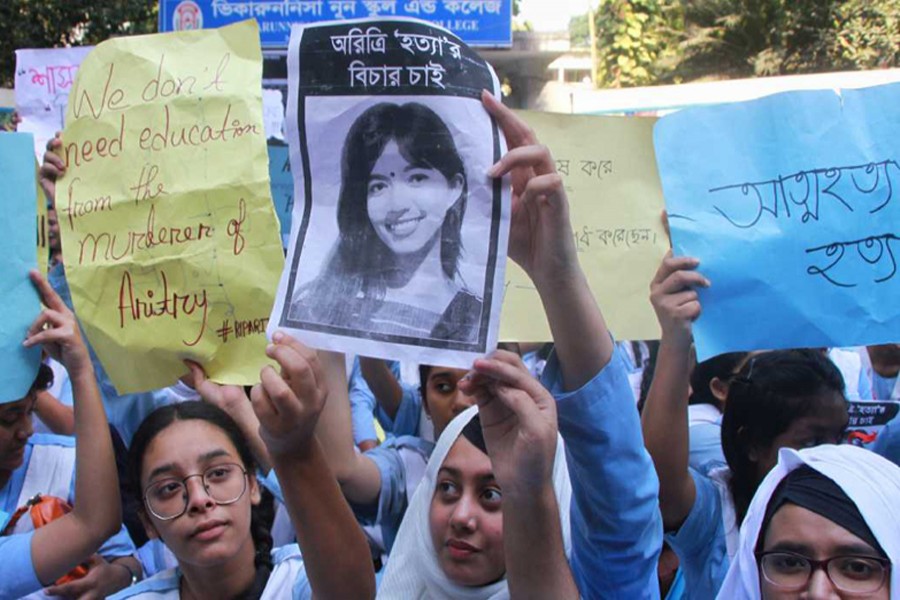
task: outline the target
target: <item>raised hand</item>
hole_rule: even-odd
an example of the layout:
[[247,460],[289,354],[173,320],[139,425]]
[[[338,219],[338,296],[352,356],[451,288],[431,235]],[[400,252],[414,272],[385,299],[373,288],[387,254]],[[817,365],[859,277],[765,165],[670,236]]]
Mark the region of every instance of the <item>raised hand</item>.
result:
[[538,285],[554,277],[562,280],[580,272],[569,214],[568,202],[561,176],[557,172],[554,161],[548,148],[540,144],[529,126],[488,92],[483,92],[482,100],[486,109],[497,122],[504,134],[509,150],[488,172],[491,177],[500,177],[508,173],[511,178],[513,196],[508,254]]
[[518,356],[510,352],[498,351],[487,358],[476,360],[469,378],[462,380],[459,385],[463,392],[474,396],[478,403],[482,428],[495,476],[504,494],[531,494],[545,486],[551,486],[557,439],[557,425],[556,402],[552,396],[529,372]]
[[662,337],[671,343],[687,347],[691,342],[692,323],[700,315],[701,309],[696,287],[709,287],[710,283],[705,277],[695,270],[700,263],[697,259],[689,257],[673,257],[671,249],[664,258],[650,286],[651,291],[650,298],[662,329]]
[[251,397],[253,408],[260,422],[260,434],[273,458],[306,452],[314,438],[315,427],[328,395],[324,372],[315,351],[310,349],[282,332],[276,332],[273,336],[273,342],[266,350],[267,355],[279,363],[281,370],[280,375],[270,366],[263,367],[260,375],[261,383],[252,388]]
[[37,270],[31,270],[29,276],[36,288],[45,307],[29,328],[24,344],[27,348],[41,343],[50,356],[64,365],[71,376],[92,371],[92,366],[87,348],[83,340],[75,317],[44,277]]
[[48,142],[42,165],[39,174],[39,182],[49,201],[55,203],[55,191],[57,179],[65,175],[66,169],[65,163],[63,159],[60,155],[63,147],[59,131],[56,136]]
[[202,366],[192,360],[184,360],[185,365],[189,368],[190,376],[183,379],[185,383],[197,391],[203,400],[218,407],[233,417],[243,414],[243,409],[250,407],[250,401],[242,386],[234,385],[221,385],[208,379]]

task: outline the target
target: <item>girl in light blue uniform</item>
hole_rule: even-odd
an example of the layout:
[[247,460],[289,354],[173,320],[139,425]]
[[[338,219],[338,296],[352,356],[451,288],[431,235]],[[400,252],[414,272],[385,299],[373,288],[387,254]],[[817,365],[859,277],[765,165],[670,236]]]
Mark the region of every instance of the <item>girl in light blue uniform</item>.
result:
[[310,598],[314,597],[361,598],[374,596],[374,575],[366,543],[312,433],[326,396],[324,380],[316,353],[278,332],[266,354],[281,365],[283,377],[267,366],[261,373],[261,380],[250,396],[269,463],[274,466],[299,544],[272,549],[270,533],[256,518],[253,507],[260,502],[260,488],[255,473],[255,460],[238,424],[222,410],[205,402],[190,401],[159,408],[142,423],[133,439],[129,454],[131,472],[142,499],[141,515],[150,536],[161,538],[178,560],[178,566],[127,589],[113,598],[171,599],[198,596],[229,598]]
[[[108,426],[86,347],[74,316],[42,276],[32,271],[31,277],[46,307],[27,331],[25,346],[42,345],[49,355],[63,364],[71,375],[75,407],[75,433],[78,441],[73,454],[65,445],[29,443],[32,431],[31,418],[37,390],[47,386],[38,380],[22,398],[0,398],[0,526],[7,530],[11,516],[29,490],[61,496],[65,499],[70,495],[73,466],[76,475],[74,487],[78,500],[71,512],[37,529],[30,527],[30,519],[27,514],[20,518],[16,527],[0,538],[0,598],[18,598],[39,591],[91,557],[106,539],[117,532],[121,524],[121,511],[115,462]],[[111,569],[124,577],[126,570],[106,564]],[[116,553],[111,549],[110,558]]]
[[692,321],[701,313],[695,287],[706,287],[710,283],[695,270],[699,263],[690,257],[674,257],[668,253],[651,284],[651,299],[663,331],[654,379],[642,415],[645,442],[653,458],[660,481],[660,506],[668,544],[677,552],[685,579],[687,598],[708,599],[716,596],[737,548],[740,526],[758,484],[775,464],[779,448],[802,448],[841,441],[848,419],[842,374],[822,352],[814,350],[791,350],[767,352],[749,359],[729,384],[722,421],[722,449],[728,466],[712,463],[698,471],[689,467],[688,404]]

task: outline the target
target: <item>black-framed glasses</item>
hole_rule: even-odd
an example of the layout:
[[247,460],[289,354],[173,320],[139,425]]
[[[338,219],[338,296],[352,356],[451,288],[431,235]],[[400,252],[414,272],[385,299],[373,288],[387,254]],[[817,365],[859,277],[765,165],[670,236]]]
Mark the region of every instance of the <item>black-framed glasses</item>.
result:
[[174,519],[184,514],[188,510],[189,498],[187,480],[196,477],[201,477],[205,493],[219,505],[228,505],[237,502],[247,490],[247,472],[242,466],[232,463],[209,466],[204,472],[190,475],[181,479],[171,478],[157,480],[148,486],[142,498],[149,512],[159,519],[165,521]]
[[783,551],[770,551],[756,554],[757,560],[763,576],[769,583],[785,591],[799,591],[808,585],[814,571],[822,569],[837,590],[852,594],[867,594],[876,592],[884,585],[891,567],[890,560],[878,557],[855,555],[836,556],[820,561],[793,552]]

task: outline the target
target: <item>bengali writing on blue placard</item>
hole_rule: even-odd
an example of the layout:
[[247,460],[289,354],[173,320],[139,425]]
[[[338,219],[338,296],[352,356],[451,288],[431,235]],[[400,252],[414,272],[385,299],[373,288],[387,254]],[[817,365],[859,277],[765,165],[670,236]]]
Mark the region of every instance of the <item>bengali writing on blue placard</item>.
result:
[[374,17],[413,17],[433,22],[453,32],[470,46],[507,47],[511,45],[512,36],[511,21],[513,0],[260,0],[246,1],[224,0],[160,0],[159,27],[160,32],[219,27],[253,17],[259,22],[262,47],[267,48],[287,48],[292,24]]
[[897,190],[900,180],[900,154],[895,143],[900,136],[900,83],[857,90],[792,92],[743,103],[685,111],[660,120],[655,129],[656,151],[676,253],[700,258],[700,269],[713,285],[699,292],[704,311],[693,329],[700,360],[726,351],[797,347],[818,347],[900,342],[900,309],[894,300],[899,292],[900,214]]

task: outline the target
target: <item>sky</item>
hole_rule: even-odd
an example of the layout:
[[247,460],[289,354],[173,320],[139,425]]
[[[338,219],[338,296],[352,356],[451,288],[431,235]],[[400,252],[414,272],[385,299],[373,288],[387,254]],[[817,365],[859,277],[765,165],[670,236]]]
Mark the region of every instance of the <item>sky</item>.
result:
[[519,18],[530,21],[534,27],[535,31],[562,31],[567,30],[570,17],[577,14],[584,14],[587,10],[589,0],[522,0]]

